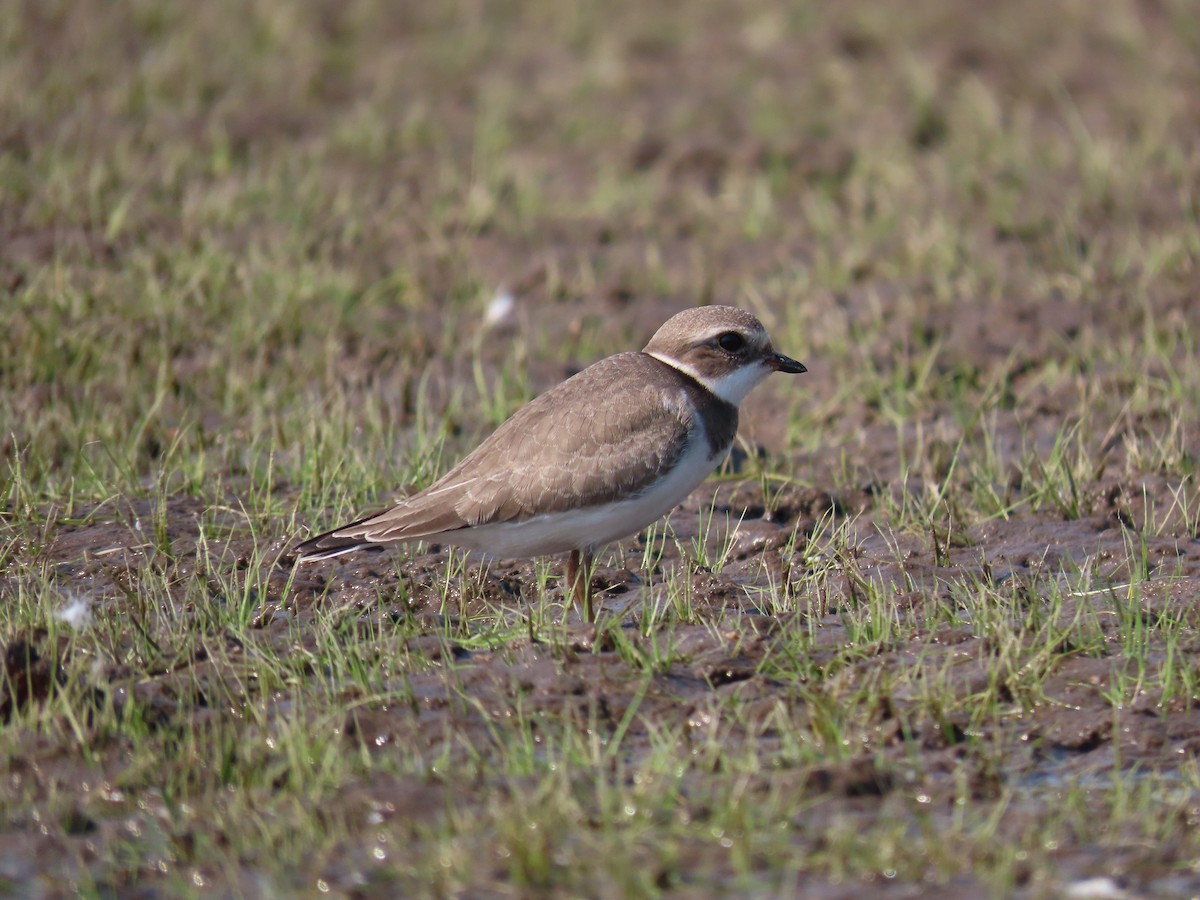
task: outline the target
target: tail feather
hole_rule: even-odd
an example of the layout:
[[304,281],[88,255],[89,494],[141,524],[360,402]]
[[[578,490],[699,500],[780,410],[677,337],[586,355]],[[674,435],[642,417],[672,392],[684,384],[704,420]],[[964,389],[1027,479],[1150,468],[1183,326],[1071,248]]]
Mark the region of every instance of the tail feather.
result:
[[352,539],[340,539],[324,536],[301,543],[294,548],[291,555],[299,562],[310,562],[329,559],[348,553],[360,550],[382,550],[382,545],[364,542]]
[[306,562],[328,559],[359,550],[378,550],[383,548],[380,544],[364,540],[362,536],[345,536],[345,531],[367,522],[375,516],[367,516],[362,519],[343,525],[302,542],[293,548],[290,555],[298,562]]
[[326,559],[362,549],[379,549],[388,544],[421,539],[460,529],[468,524],[455,509],[454,498],[466,489],[468,483],[446,489],[414,495],[391,508],[345,524],[296,545],[291,555],[299,561],[306,561]]

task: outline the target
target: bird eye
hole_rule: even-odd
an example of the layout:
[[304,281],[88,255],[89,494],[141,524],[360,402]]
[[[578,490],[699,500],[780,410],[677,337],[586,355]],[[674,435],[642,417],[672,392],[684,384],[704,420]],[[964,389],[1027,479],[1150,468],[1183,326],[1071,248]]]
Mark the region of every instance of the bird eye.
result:
[[737,352],[743,348],[745,344],[745,340],[742,335],[736,332],[726,332],[719,336],[717,342],[721,349],[731,353]]

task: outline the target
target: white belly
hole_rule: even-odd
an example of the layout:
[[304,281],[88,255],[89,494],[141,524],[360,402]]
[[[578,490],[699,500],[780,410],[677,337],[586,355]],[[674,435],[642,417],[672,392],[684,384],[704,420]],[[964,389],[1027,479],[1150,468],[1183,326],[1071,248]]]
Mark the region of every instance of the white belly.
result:
[[425,540],[439,541],[481,551],[490,556],[501,558],[524,558],[562,553],[575,549],[598,548],[617,539],[636,533],[667,513],[685,499],[721,462],[729,450],[711,456],[701,428],[697,428],[687,450],[672,470],[657,483],[636,497],[607,504],[539,516],[521,522],[488,524],[432,536]]

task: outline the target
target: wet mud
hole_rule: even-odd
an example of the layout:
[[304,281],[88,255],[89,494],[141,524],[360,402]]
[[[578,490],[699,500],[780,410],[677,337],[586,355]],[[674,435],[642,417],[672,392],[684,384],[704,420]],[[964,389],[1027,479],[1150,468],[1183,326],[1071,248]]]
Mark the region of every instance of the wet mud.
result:
[[[570,730],[620,742],[619,772],[634,771],[671,733],[703,753],[751,745],[775,766],[741,776],[746,803],[798,797],[788,836],[797,854],[820,855],[830,833],[896,816],[949,830],[966,800],[1005,804],[995,841],[1016,841],[1049,814],[1066,785],[1107,785],[1115,772],[1181,773],[1200,753],[1200,695],[1162,689],[1165,669],[1200,667],[1200,543],[1195,482],[1186,463],[1160,471],[1137,468],[1135,451],[1167,435],[1195,459],[1200,423],[1122,412],[1135,386],[1104,370],[1047,380],[1040,369],[1067,346],[1115,344],[1148,327],[1200,334],[1196,269],[1159,281],[1132,305],[1123,284],[1078,297],[1067,284],[1057,301],[996,288],[961,302],[936,302],[916,284],[892,285],[887,260],[905,248],[886,244],[862,253],[844,286],[805,297],[804,322],[851,336],[846,352],[863,366],[915,381],[920,365],[906,349],[918,319],[937,347],[930,377],[997,385],[986,414],[997,479],[988,486],[1013,512],[977,521],[940,506],[919,527],[891,528],[898,509],[925,504],[937,484],[964,485],[952,397],[898,423],[875,396],[830,407],[838,386],[813,354],[800,386],[769,384],[747,401],[735,461],[670,515],[668,524],[608,549],[592,576],[602,622],[592,627],[563,599],[560,562],[467,560],[449,571],[447,548],[421,546],[291,568],[284,555],[296,538],[279,520],[262,564],[231,487],[226,512],[182,494],[77,505],[68,521],[53,508],[10,554],[42,566],[64,598],[88,597],[93,617],[129,617],[122,644],[81,663],[82,643],[41,631],[12,635],[1,650],[0,722],[68,693],[81,730],[92,713],[136,706],[138,727],[168,748],[190,729],[253,731],[230,697],[239,694],[268,710],[267,719],[306,721],[310,693],[338,711],[308,724],[345,753],[398,756],[425,773],[342,786],[327,815],[347,832],[346,855],[321,869],[336,892],[384,897],[389,885],[361,884],[370,836],[382,826],[419,847],[449,814],[467,819],[526,786],[445,777],[509,752],[494,723],[527,718],[534,744]],[[710,231],[700,196],[714,203],[741,178],[775,167],[803,185],[825,185],[845,208],[868,201],[838,193],[866,136],[849,126],[778,139],[740,137],[738,104],[720,92],[707,133],[673,134],[655,113],[675,108],[681,83],[701,105],[720,82],[721,16],[705,27],[706,54],[629,49],[642,130],[594,150],[613,171],[657,179],[652,199],[625,224],[583,214],[550,216],[535,232],[463,225],[462,261],[421,242],[419,221],[396,222],[360,262],[381,271],[403,246],[412,279],[432,297],[454,284],[454,264],[518,297],[516,328],[536,327],[549,352],[529,361],[529,380],[542,390],[591,361],[577,356],[582,333],[635,344],[686,301],[727,299],[778,276],[785,260],[815,260],[818,242],[791,230],[733,241]],[[53,735],[8,729],[4,776],[15,791],[61,809],[53,824],[31,821],[0,833],[1,882],[53,896],[111,859],[134,834],[140,848],[206,839],[167,831],[164,797],[121,787],[146,780],[127,771],[121,735],[108,735],[84,755]],[[1027,128],[1062,128],[1018,52],[967,24],[933,26],[921,48],[941,77],[969,78],[1029,99]],[[1193,892],[1200,884],[1175,856],[1169,838],[1158,846],[1082,840],[1052,851],[1062,884],[1103,873],[1134,889]],[[1064,185],[1036,168],[1023,175],[1022,194],[1040,198],[1004,228],[979,218],[975,247],[996,270],[1053,268],[1044,236]],[[1109,44],[1093,61],[1063,37],[1061,81],[1091,128],[1119,127],[1136,101]],[[387,647],[375,679],[383,704],[307,661],[322,658],[312,636],[314,623],[333,621],[348,645]],[[381,312],[380,329],[404,330],[407,355],[436,371],[435,391],[474,383],[457,361],[431,359],[445,316],[435,308]],[[895,64],[873,29],[837,18],[811,37],[822,59],[887,79]],[[1086,478],[1035,504],[1029,456],[1050,460],[1069,416],[1092,461]],[[346,344],[338,375],[350,392],[403,392],[376,348]],[[321,126],[306,113],[272,118],[246,108],[230,128],[232,143],[286,142]],[[868,124],[931,151],[954,137],[935,108],[918,122],[893,122],[877,109]],[[519,162],[558,159],[560,199],[592,160],[584,149],[543,147],[535,135],[512,151]],[[82,238],[28,235],[6,247],[11,279]],[[416,75],[464,141],[477,105]],[[347,178],[397,179],[422,207],[431,190],[415,160],[389,171],[349,172]],[[1136,207],[1144,226],[1179,216],[1177,196],[1151,183]],[[699,811],[725,778],[718,755],[706,773],[694,768],[680,787]],[[794,735],[836,718],[840,748],[820,758],[794,746]],[[744,884],[705,861],[702,885],[665,878],[662,888],[717,892]],[[269,689],[244,678],[265,647],[289,663]],[[257,893],[252,873],[206,872],[224,894]],[[801,408],[820,424],[816,446],[790,433],[786,411]],[[817,877],[808,896],[859,897],[865,885]],[[976,720],[954,711],[952,699],[987,696],[1002,713]],[[1081,241],[1114,242],[1111,216],[1083,216]],[[780,77],[803,82],[799,48],[763,63]],[[711,846],[684,843],[675,873],[701,865]],[[531,135],[556,109],[534,97],[523,111]],[[237,635],[215,624],[212,608],[236,609],[247,627]],[[650,249],[674,290],[655,290],[645,269]],[[547,79],[561,63],[550,50],[524,64]],[[1147,4],[1143,28],[1169,29],[1164,4]],[[979,887],[966,872],[937,888],[966,897]],[[161,882],[149,862],[133,895],[153,896]],[[889,896],[920,895],[881,877],[869,887]],[[1014,891],[1048,889],[1017,865]],[[490,856],[496,870],[482,881],[498,891],[512,870]],[[485,368],[503,359],[506,330],[499,328]],[[782,221],[805,200],[802,192],[780,198]],[[270,485],[284,507],[296,497],[294,484]],[[0,598],[17,588],[0,561]],[[928,683],[945,692],[947,712],[929,698]],[[55,398],[31,392],[24,402],[52,406]],[[218,524],[232,539],[200,540]]]

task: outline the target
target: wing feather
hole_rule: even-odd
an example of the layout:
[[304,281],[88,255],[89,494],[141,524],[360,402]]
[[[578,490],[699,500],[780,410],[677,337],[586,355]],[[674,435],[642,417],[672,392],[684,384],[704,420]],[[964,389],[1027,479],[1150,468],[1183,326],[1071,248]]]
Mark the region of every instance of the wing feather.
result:
[[653,484],[662,469],[678,461],[685,451],[695,411],[671,373],[646,366],[644,354],[628,353],[604,359],[535,399],[512,416],[468,456],[427,490],[406,499],[390,510],[330,533],[333,538],[377,543],[413,539],[482,524],[522,521],[540,515],[597,505],[638,494]]

